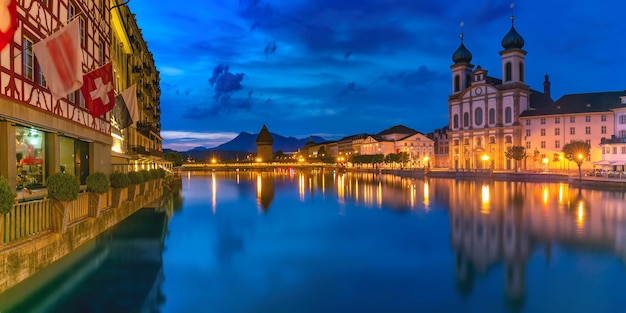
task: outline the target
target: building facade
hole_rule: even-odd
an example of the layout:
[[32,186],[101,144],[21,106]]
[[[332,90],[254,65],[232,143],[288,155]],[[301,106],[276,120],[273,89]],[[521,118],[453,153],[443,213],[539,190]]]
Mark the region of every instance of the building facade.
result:
[[261,162],[271,162],[273,159],[273,145],[274,141],[273,138],[265,125],[264,124],[256,139],[257,151],[257,161]]
[[434,141],[434,151],[435,159],[433,165],[437,168],[450,168],[449,150],[450,146],[449,144],[448,133],[449,128],[447,126],[440,129],[435,129],[433,133],[428,134],[427,136]]

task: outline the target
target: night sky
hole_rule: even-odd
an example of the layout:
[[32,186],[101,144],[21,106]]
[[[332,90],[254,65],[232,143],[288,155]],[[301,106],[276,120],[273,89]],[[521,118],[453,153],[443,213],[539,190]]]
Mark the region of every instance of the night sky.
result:
[[330,140],[362,132],[375,133],[400,123],[424,133],[448,125],[447,98],[451,91],[451,56],[460,44],[459,33],[464,32],[464,43],[473,55],[472,63],[488,70],[488,76],[501,78],[501,40],[511,27],[511,14],[515,15],[515,29],[525,38],[527,84],[542,92],[544,75],[549,73],[554,100],[565,94],[626,90],[626,24],[624,20],[626,1],[618,0],[598,1],[555,1],[535,0],[517,1],[512,11],[510,1],[408,0],[193,0],[162,5],[148,0],[132,0],[129,5],[154,56],[161,79],[162,135],[165,147],[181,151],[199,146],[213,147],[234,138],[241,131],[257,133],[265,123],[271,132],[299,138],[318,135]]

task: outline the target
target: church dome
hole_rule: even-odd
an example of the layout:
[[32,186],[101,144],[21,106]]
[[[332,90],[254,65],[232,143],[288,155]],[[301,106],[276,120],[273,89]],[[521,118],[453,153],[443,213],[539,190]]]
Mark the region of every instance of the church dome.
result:
[[456,63],[454,64],[463,63],[469,63],[472,59],[472,55],[470,51],[465,47],[463,43],[459,46],[459,47],[454,53],[452,57],[452,60]]
[[520,49],[524,46],[524,40],[521,35],[517,32],[513,26],[512,26],[510,30],[504,37],[502,40],[502,45],[505,50],[517,48]]

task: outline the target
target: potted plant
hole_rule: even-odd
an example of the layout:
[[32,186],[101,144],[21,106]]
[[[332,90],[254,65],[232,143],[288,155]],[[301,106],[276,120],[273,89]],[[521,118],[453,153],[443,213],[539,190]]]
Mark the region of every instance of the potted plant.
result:
[[158,169],[153,169],[149,171],[154,182],[154,184],[153,188],[155,189],[160,188],[161,184],[161,171]]
[[143,181],[141,185],[141,193],[143,194],[148,191],[152,190],[152,178],[150,172],[147,170],[140,170],[139,172],[142,176],[143,177]]
[[77,199],[80,189],[80,185],[78,179],[74,176],[70,174],[59,172],[57,172],[48,177],[46,184],[48,191],[48,195],[51,199],[51,225],[54,232],[64,233],[67,229],[69,222],[69,213],[70,208],[69,203]]
[[130,184],[130,180],[127,174],[122,172],[115,172],[110,175],[110,185],[112,189],[112,207],[121,207],[122,203],[128,199],[128,187]]
[[12,190],[7,181],[3,176],[0,176],[0,214],[5,214],[11,211],[15,203],[16,194]]
[[129,200],[135,200],[135,198],[139,195],[141,186],[140,186],[143,181],[143,175],[139,172],[134,171],[136,172],[130,172],[128,173],[128,177],[130,181],[129,192]]
[[107,205],[106,197],[108,196],[109,187],[110,183],[109,177],[105,174],[101,172],[95,172],[86,177],[86,190],[89,196],[89,215],[92,217],[98,217],[101,210],[103,210]]

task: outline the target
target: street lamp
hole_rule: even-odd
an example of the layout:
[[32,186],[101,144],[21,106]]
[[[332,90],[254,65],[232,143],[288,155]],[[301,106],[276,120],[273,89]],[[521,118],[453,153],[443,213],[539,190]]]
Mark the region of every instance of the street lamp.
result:
[[429,167],[429,156],[425,156],[424,159],[423,158],[425,164],[424,166],[427,170]]
[[211,161],[212,164],[214,164],[218,161],[214,158],[212,158]]
[[489,160],[489,156],[487,154],[483,154],[481,158],[483,162],[483,168],[487,168],[487,165],[486,165]]
[[548,158],[543,158],[542,160],[543,166],[543,170],[546,171],[548,170]]

